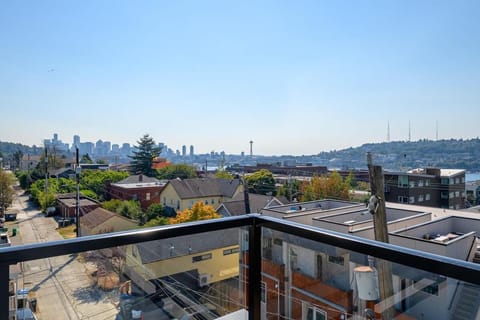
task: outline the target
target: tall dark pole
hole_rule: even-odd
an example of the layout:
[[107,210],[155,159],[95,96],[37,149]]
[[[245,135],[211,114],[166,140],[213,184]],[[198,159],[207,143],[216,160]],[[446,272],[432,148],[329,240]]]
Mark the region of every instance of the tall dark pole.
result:
[[[384,190],[384,177],[382,167],[373,165],[372,160],[371,153],[367,153],[367,162],[369,173],[370,188],[372,196],[370,197],[369,210],[373,217],[374,226],[375,240],[387,243],[389,242],[388,235],[386,212]],[[381,302],[379,304],[379,310],[374,311],[382,313],[382,319],[394,319],[394,311],[393,306],[389,302],[393,294],[393,290],[392,269],[391,262],[381,259],[377,260],[378,274],[379,290]]]
[[77,146],[76,148],[76,164],[75,168],[76,180],[76,236],[78,237],[81,235],[80,230],[80,220],[79,222],[80,217],[79,206],[80,202],[79,183],[80,174],[79,157],[79,150]]

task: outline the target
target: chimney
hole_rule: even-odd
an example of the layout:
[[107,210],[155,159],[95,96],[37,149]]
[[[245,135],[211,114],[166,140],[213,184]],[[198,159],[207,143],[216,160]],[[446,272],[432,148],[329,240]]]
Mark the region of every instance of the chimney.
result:
[[142,182],[143,180],[143,176],[141,173],[139,176],[139,182]]

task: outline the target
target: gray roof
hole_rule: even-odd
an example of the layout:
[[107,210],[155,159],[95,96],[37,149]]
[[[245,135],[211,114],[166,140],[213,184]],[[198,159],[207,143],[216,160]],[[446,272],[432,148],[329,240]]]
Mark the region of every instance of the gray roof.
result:
[[151,183],[160,183],[161,181],[153,177],[149,177],[144,175],[132,175],[118,182],[114,183],[115,184],[132,184]]
[[143,264],[151,263],[175,257],[188,255],[205,252],[215,249],[231,246],[238,245],[240,237],[239,229],[225,229],[227,230],[222,230],[185,236],[181,236],[163,240],[159,240],[141,243],[136,244],[141,260]]
[[[270,196],[249,193],[250,212],[255,213],[259,213],[260,211],[268,206],[276,206],[284,204],[278,198]],[[244,198],[244,193],[239,193],[230,201],[224,202],[222,205],[228,212],[231,216],[241,215],[246,213]]]
[[174,179],[168,182],[175,190],[181,199],[197,198],[217,196],[233,197],[240,183],[240,179],[234,179],[230,180],[226,179],[206,178],[198,178],[194,179]]

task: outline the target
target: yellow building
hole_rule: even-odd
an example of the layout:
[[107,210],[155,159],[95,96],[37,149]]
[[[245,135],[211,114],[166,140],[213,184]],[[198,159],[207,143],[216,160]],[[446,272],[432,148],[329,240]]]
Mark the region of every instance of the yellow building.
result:
[[221,281],[239,276],[239,233],[228,230],[222,230],[203,234],[184,236],[127,246],[126,251],[126,273],[134,283],[148,293],[154,293],[162,280],[183,276],[193,287],[200,288]]
[[174,179],[168,182],[160,195],[162,206],[171,208],[176,211],[182,211],[186,209],[190,209],[195,203],[200,202],[210,205],[217,208],[223,202],[232,200],[237,195],[243,192],[243,186],[239,179],[231,179],[233,180],[210,178],[198,178],[194,179]]

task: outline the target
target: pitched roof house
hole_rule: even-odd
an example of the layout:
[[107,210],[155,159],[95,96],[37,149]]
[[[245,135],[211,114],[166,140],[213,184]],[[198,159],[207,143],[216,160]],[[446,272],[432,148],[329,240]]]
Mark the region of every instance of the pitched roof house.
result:
[[[257,194],[249,193],[249,204],[251,213],[259,213],[263,209],[268,208],[274,206],[279,206],[283,205],[287,203],[286,199],[282,199],[270,196]],[[244,194],[239,192],[231,201],[222,202],[215,211],[223,216],[235,216],[245,214],[247,213],[245,207]]]
[[137,226],[136,222],[120,215],[99,207],[85,215],[80,218],[81,231],[82,235],[92,235],[120,231],[129,230]]
[[204,202],[204,203],[215,207],[223,202],[231,200],[238,194],[243,192],[243,186],[238,178],[230,180],[226,179],[208,178],[185,179],[183,180],[178,178],[169,181],[161,193],[161,202],[164,207],[169,207],[175,210],[183,210],[191,208],[196,202]]

